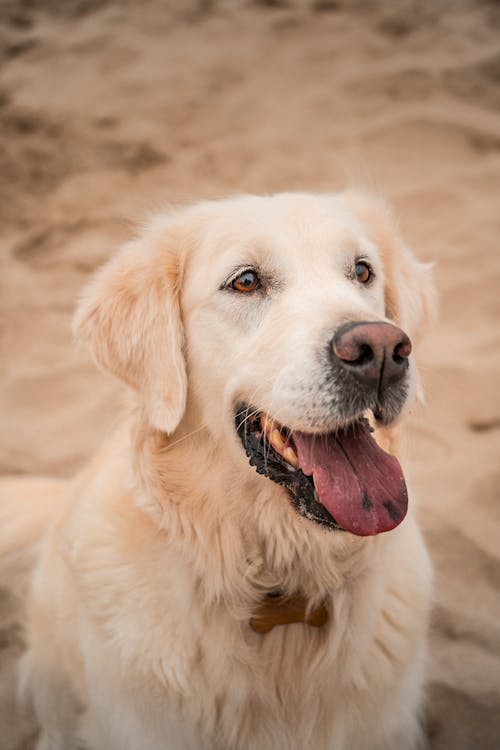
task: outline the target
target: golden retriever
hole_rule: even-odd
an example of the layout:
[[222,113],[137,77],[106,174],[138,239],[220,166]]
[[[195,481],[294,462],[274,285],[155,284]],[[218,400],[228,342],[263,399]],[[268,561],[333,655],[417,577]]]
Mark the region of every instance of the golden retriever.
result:
[[31,698],[40,727],[39,750],[309,750],[411,750],[419,745],[431,570],[396,454],[402,418],[421,391],[411,349],[433,309],[433,291],[428,267],[418,262],[401,240],[385,204],[368,194],[348,192],[337,195],[281,194],[268,197],[244,196],[194,205],[160,216],[98,272],[88,287],[76,315],[75,329],[100,365],[130,386],[136,399],[126,423],[62,496],[59,487],[45,484],[38,499],[5,503],[2,513],[4,553],[32,556],[39,537],[28,608],[27,651],[21,667],[22,691]]

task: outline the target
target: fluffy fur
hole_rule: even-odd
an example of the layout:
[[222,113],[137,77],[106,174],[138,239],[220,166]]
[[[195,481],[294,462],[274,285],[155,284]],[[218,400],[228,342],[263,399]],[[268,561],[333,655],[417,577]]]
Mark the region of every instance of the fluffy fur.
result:
[[[295,513],[284,490],[250,468],[234,429],[234,405],[239,401],[254,404],[291,428],[318,431],[335,429],[335,399],[326,402],[322,353],[335,328],[345,319],[396,321],[415,341],[433,309],[429,272],[401,242],[386,206],[369,196],[350,193],[337,196],[281,195],[266,198],[248,197],[198,204],[157,218],[98,273],[86,291],[76,317],[76,333],[86,341],[98,364],[126,382],[136,394],[136,407],[120,431],[70,487],[64,499],[52,501],[34,571],[28,609],[28,650],[22,666],[22,688],[33,702],[41,728],[38,750],[69,750],[81,745],[97,750],[412,750],[418,745],[431,574],[427,555],[411,510],[397,529],[369,539],[323,529]],[[265,592],[274,589],[305,594],[311,607],[326,599],[330,617],[322,629],[296,624],[277,627],[264,636],[250,630],[249,618]],[[39,507],[33,499],[18,522],[2,527],[0,548],[34,548],[33,534],[21,531],[30,524],[42,538]],[[234,269],[246,265],[264,266],[269,291],[251,298],[233,293],[223,286]],[[358,253],[368,256],[377,276],[373,285],[364,290],[346,272]],[[397,451],[399,426],[375,430],[376,440],[393,452]],[[410,403],[419,393],[417,371],[412,363]],[[17,503],[2,512],[14,518]]]

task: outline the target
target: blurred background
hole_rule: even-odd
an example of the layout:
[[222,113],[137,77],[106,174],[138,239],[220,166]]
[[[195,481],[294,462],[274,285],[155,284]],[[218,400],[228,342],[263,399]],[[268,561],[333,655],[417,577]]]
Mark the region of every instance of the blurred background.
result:
[[[352,184],[374,187],[392,202],[405,237],[422,259],[435,261],[441,316],[420,353],[428,406],[412,416],[407,455],[411,485],[436,569],[436,600],[432,624],[427,733],[432,750],[497,750],[500,746],[500,139],[500,3],[493,0],[197,0],[0,0],[0,225],[2,270],[0,277],[0,469],[3,474],[73,475],[117,423],[123,399],[121,387],[95,370],[85,352],[74,349],[69,325],[79,291],[90,274],[144,218],[170,204],[235,193],[292,190],[336,191]],[[22,639],[9,601],[0,595],[0,750],[31,748],[31,718],[17,719],[12,704],[13,670]]]

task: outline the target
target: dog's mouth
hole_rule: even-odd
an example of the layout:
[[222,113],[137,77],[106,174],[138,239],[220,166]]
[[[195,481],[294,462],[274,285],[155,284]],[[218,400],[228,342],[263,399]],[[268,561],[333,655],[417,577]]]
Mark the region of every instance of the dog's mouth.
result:
[[395,457],[382,450],[372,436],[368,422],[362,418],[345,427],[330,433],[307,433],[289,430],[263,412],[256,412],[249,407],[241,407],[236,412],[235,419],[236,429],[250,462],[259,473],[287,489],[293,505],[301,515],[328,528],[347,531],[360,536],[368,536],[391,530],[401,523],[407,511],[407,490],[401,466]]

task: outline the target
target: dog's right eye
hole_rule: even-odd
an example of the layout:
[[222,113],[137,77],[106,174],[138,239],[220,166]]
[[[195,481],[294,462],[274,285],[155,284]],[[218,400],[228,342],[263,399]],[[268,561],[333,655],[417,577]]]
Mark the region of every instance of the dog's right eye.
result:
[[241,293],[251,293],[260,287],[260,280],[258,274],[250,268],[241,273],[230,282],[230,287],[235,291]]

